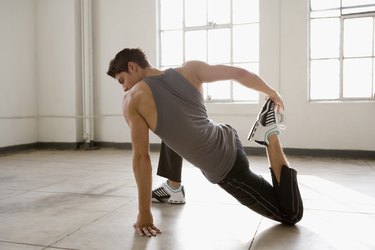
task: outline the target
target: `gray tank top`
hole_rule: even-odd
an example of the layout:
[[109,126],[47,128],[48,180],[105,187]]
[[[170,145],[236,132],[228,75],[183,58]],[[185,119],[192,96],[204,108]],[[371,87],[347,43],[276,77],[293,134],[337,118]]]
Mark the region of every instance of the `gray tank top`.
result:
[[156,106],[157,112],[157,124],[154,133],[160,137],[164,142],[167,145],[182,157],[200,169],[209,181],[213,183],[217,183],[224,179],[233,166],[236,156],[235,131],[230,127],[223,124],[216,124],[208,118],[207,112],[204,103],[204,98],[198,90],[180,74],[174,69],[168,69],[162,75],[145,78],[144,80],[151,89]]

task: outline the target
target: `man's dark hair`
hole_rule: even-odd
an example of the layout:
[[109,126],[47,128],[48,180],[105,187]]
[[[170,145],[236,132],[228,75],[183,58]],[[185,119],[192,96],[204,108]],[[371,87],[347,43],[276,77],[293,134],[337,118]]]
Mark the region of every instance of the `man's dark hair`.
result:
[[145,54],[141,49],[137,48],[125,48],[116,54],[115,59],[111,60],[107,74],[112,77],[115,78],[115,77],[118,73],[125,72],[123,71],[128,72],[128,64],[129,62],[133,62],[137,64],[139,66],[144,69],[151,66],[150,65]]

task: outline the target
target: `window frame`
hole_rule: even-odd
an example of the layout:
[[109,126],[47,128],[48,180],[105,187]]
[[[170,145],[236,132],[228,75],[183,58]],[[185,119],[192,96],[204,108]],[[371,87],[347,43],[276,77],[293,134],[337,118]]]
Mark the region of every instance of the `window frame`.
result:
[[[248,64],[252,64],[256,65],[258,74],[259,70],[260,64],[259,55],[260,51],[258,46],[258,61],[234,61],[233,55],[234,33],[233,31],[236,26],[248,25],[252,25],[256,24],[258,28],[258,45],[260,40],[259,31],[260,24],[259,17],[257,21],[253,21],[241,23],[233,23],[233,0],[229,0],[230,2],[230,18],[229,23],[221,24],[217,24],[207,19],[206,25],[194,26],[185,26],[185,2],[186,0],[182,0],[182,11],[183,15],[182,20],[182,29],[168,29],[162,30],[161,25],[161,0],[157,0],[158,8],[157,16],[158,20],[157,28],[158,40],[158,53],[157,60],[158,66],[164,69],[172,67],[178,67],[182,65],[162,65],[162,33],[165,31],[182,31],[182,63],[186,63],[186,49],[185,38],[186,32],[195,31],[206,31],[206,53],[206,58],[205,62],[208,62],[208,42],[209,30],[222,29],[229,29],[230,37],[230,56],[228,62],[220,62],[220,64],[231,65]],[[259,92],[256,99],[239,100],[234,98],[234,87],[235,81],[230,80],[228,84],[229,84],[230,97],[227,99],[214,98],[210,98],[210,96],[207,83],[202,86],[205,90],[205,102],[210,103],[259,103]],[[208,9],[208,0],[206,0],[206,14],[208,18],[209,7]],[[258,7],[260,0],[258,0]]]
[[[308,62],[309,72],[309,81],[308,96],[310,102],[335,102],[339,101],[344,102],[356,101],[375,102],[375,11],[355,13],[343,14],[343,10],[350,7],[342,7],[342,1],[340,1],[340,8],[330,9],[328,10],[341,10],[339,15],[330,15],[318,17],[310,17],[313,11],[311,7],[311,1],[310,1],[309,24],[309,58]],[[338,18],[340,27],[339,28],[340,35],[339,36],[339,57],[328,57],[312,58],[311,53],[311,28],[312,20],[323,19],[328,19],[331,18]],[[344,57],[344,21],[350,19],[366,18],[367,17],[371,17],[373,22],[372,45],[372,56],[358,56]],[[372,59],[372,70],[371,74],[372,82],[372,90],[371,97],[344,97],[344,59],[353,59],[368,58]],[[339,60],[339,94],[338,98],[334,99],[321,98],[317,99],[312,99],[311,94],[312,83],[311,79],[311,67],[312,61],[331,60],[334,59]],[[375,6],[375,5],[366,5],[362,6],[358,6],[358,8],[362,7]],[[328,11],[326,10],[319,10],[314,12],[324,11]]]

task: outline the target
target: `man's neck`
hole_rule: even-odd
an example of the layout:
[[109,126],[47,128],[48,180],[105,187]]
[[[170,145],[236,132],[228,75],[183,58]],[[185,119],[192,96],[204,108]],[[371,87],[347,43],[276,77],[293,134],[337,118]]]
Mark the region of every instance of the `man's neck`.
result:
[[161,75],[162,73],[162,71],[158,69],[151,67],[147,67],[149,68],[146,68],[144,73],[145,77],[156,76]]

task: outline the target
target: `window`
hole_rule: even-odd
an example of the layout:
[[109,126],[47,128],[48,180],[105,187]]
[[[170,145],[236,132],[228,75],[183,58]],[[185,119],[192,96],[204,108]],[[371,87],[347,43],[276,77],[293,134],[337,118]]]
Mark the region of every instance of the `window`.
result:
[[310,41],[310,100],[347,100],[360,99],[362,100],[374,98],[375,86],[375,0],[311,0]]
[[[159,22],[160,48],[159,63],[161,68],[178,67],[186,61],[193,60],[199,60],[207,62],[211,64],[223,64],[232,65],[244,68],[258,74],[259,62],[259,0],[159,0]],[[218,101],[222,102],[241,101],[250,101],[257,102],[259,97],[258,93],[247,88],[233,81],[225,81],[212,84],[205,84],[204,89],[204,96],[207,101]]]

